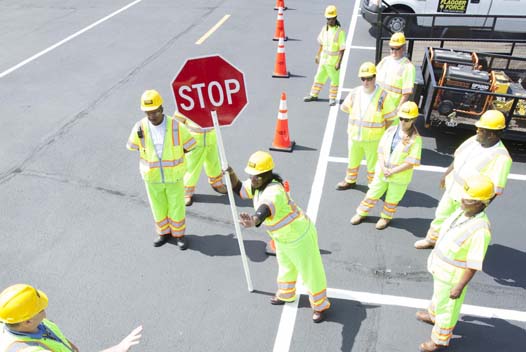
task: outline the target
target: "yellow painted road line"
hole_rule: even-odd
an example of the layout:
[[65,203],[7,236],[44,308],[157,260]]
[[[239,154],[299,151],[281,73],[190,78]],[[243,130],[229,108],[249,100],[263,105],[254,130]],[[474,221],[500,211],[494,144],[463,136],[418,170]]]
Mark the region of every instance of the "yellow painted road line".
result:
[[215,32],[230,16],[231,15],[227,14],[219,21],[206,33],[200,38],[199,39],[195,44],[198,45],[202,44],[205,40]]

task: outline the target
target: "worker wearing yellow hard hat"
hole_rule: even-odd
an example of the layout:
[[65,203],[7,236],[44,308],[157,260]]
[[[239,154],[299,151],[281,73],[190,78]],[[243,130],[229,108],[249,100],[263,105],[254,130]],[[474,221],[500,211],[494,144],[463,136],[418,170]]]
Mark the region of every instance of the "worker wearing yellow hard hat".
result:
[[341,110],[349,115],[347,132],[348,136],[348,162],[345,179],[336,185],[336,190],[347,190],[355,187],[361,162],[365,155],[367,166],[367,175],[368,183],[372,182],[376,165],[378,144],[385,131],[392,123],[396,116],[397,107],[384,89],[376,85],[376,66],[371,62],[364,62],[359,69],[358,76],[362,82],[361,86],[352,89],[341,105]]
[[419,115],[418,106],[413,102],[404,102],[398,111],[398,116],[401,123],[397,126],[392,126],[386,130],[378,146],[378,158],[374,178],[364,198],[358,207],[355,214],[351,219],[351,224],[358,225],[367,217],[369,212],[385,193],[385,199],[380,218],[376,224],[376,229],[381,230],[387,227],[394,216],[398,204],[402,199],[412,178],[414,167],[420,165],[422,139],[414,124]]
[[465,296],[468,284],[477,271],[481,271],[485,255],[491,239],[490,224],[485,209],[494,195],[494,185],[489,177],[477,173],[466,178],[463,187],[460,192],[461,206],[457,209],[444,221],[439,238],[434,249],[428,259],[428,270],[433,276],[433,295],[429,305],[427,311],[418,311],[416,315],[417,319],[433,326],[430,340],[420,345],[420,350],[426,352],[438,351],[449,345]]
[[405,35],[400,32],[396,32],[391,37],[389,43],[390,51],[390,55],[383,58],[377,66],[377,81],[380,86],[388,91],[393,98],[398,106],[409,100],[410,97],[413,92],[416,78],[416,71],[415,67],[405,55],[406,41]]
[[[46,309],[48,305],[48,297],[44,292],[26,284],[16,284],[7,288],[0,293],[0,352],[28,351],[35,352],[42,351],[65,352],[78,352],[78,348],[66,338],[58,326],[46,318]],[[142,326],[134,330],[117,345],[103,351],[104,352],[127,352],[131,346],[138,344],[141,337]]]
[[512,160],[508,151],[500,139],[501,133],[506,128],[505,116],[499,110],[487,110],[476,123],[477,134],[471,137],[461,144],[455,151],[453,161],[444,174],[440,182],[440,187],[445,190],[435,212],[435,216],[427,231],[426,238],[415,242],[414,246],[418,249],[428,249],[434,246],[438,238],[444,220],[460,207],[460,195],[464,182],[469,176],[481,174],[490,177],[495,187],[494,194],[498,195],[502,194],[507,182],[508,175],[512,164]]
[[186,227],[185,216],[184,186],[183,179],[185,172],[185,154],[193,149],[196,145],[196,141],[184,125],[170,116],[164,114],[162,96],[155,90],[146,90],[141,97],[141,110],[147,115],[136,123],[132,129],[127,144],[127,149],[139,152],[139,168],[146,187],[147,193],[154,219],[157,237],[153,245],[157,247],[166,243],[170,237],[174,238],[179,249],[183,250],[187,248],[188,244],[185,234]]
[[317,101],[320,92],[329,77],[331,81],[329,92],[329,103],[331,106],[336,104],[337,92],[338,94],[340,67],[345,48],[345,33],[337,19],[337,8],[333,5],[328,5],[325,11],[325,15],[327,22],[322,28],[317,39],[319,44],[319,48],[315,58],[315,61],[318,67],[311,90],[309,95],[304,98],[305,102]]
[[258,227],[263,223],[276,246],[276,255],[279,267],[277,280],[278,288],[276,295],[269,302],[274,305],[281,305],[293,301],[297,298],[296,289],[296,282],[300,274],[307,291],[313,313],[312,319],[317,324],[325,319],[325,313],[330,306],[326,291],[327,286],[325,272],[320,253],[315,225],[311,222],[302,209],[295,204],[286,188],[286,184],[280,176],[273,172],[274,166],[273,158],[269,153],[262,151],[257,151],[250,156],[245,171],[251,177],[242,183],[231,168],[228,169],[234,192],[244,199],[253,199],[255,214],[244,212],[240,213],[240,223],[245,227]]

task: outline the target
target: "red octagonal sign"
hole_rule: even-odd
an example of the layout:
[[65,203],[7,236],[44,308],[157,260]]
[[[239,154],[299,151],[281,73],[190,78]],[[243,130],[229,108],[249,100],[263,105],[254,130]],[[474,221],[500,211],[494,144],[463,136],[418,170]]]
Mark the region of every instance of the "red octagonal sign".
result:
[[187,59],[175,78],[172,84],[173,91],[178,111],[203,128],[213,126],[211,111],[216,110],[220,126],[230,126],[247,104],[247,98],[243,73],[219,55],[213,56]]

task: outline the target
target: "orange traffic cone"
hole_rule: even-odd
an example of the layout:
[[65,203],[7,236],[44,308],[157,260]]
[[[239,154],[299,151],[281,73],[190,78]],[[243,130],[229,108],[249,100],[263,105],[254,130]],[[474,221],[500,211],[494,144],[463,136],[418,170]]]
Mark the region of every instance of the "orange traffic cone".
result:
[[284,16],[283,9],[281,6],[278,10],[277,18],[276,23],[276,27],[274,36],[273,41],[278,41],[282,37],[285,41],[289,39],[288,38],[285,34],[284,21]]
[[278,10],[280,7],[284,9],[285,10],[287,10],[287,8],[284,3],[284,0],[277,0],[275,5],[274,10]]
[[272,145],[269,149],[271,150],[280,151],[292,152],[295,142],[290,140],[289,134],[287,113],[288,113],[286,101],[286,93],[282,91],[281,97],[278,116],[277,121],[274,140]]
[[286,64],[286,56],[285,52],[284,39],[280,37],[278,44],[274,70],[272,77],[283,78],[289,78],[291,74],[287,71]]

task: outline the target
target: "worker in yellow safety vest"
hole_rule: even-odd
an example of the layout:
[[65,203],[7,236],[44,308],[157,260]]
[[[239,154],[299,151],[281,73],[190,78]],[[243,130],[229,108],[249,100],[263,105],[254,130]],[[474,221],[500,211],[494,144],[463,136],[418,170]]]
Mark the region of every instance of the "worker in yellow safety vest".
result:
[[221,164],[217,147],[216,133],[214,128],[202,128],[198,125],[183,115],[178,112],[174,112],[174,118],[185,125],[196,142],[195,148],[190,152],[186,154],[186,172],[184,176],[185,196],[185,205],[190,207],[193,203],[193,195],[195,191],[195,187],[199,179],[203,166],[209,182],[213,190],[221,194],[226,194],[227,190],[222,180],[222,175]]
[[405,55],[406,39],[404,34],[400,32],[396,32],[391,37],[389,42],[390,50],[390,55],[383,58],[377,66],[377,81],[379,85],[390,93],[398,107],[408,100],[413,92],[416,76],[416,71],[415,67]]
[[439,235],[444,220],[460,207],[460,191],[468,176],[482,174],[488,176],[492,181],[495,187],[494,194],[499,196],[505,188],[512,161],[508,151],[500,139],[500,135],[506,126],[504,114],[496,110],[487,110],[476,123],[477,134],[471,137],[461,144],[455,151],[453,161],[444,174],[440,182],[440,187],[446,189],[437,207],[434,219],[431,223],[424,240],[415,241],[414,247],[418,249],[424,249],[433,248]]
[[378,146],[378,158],[374,178],[364,198],[361,202],[351,220],[351,225],[358,225],[365,219],[370,211],[381,197],[386,194],[383,208],[380,218],[376,224],[376,229],[381,230],[387,227],[395,214],[398,204],[403,197],[413,176],[413,168],[420,165],[422,139],[414,125],[419,113],[417,105],[413,102],[406,102],[399,108],[398,115],[400,124],[396,126],[391,126],[384,134]]
[[468,284],[477,271],[482,271],[483,261],[491,239],[490,224],[485,209],[494,195],[494,185],[489,177],[482,175],[472,175],[467,178],[461,193],[461,206],[452,213],[444,222],[435,248],[431,253],[428,259],[428,270],[433,276],[433,295],[427,311],[419,311],[415,314],[418,320],[433,325],[431,340],[423,343],[419,346],[421,351],[429,352],[441,350],[448,346],[458,319],[465,296]]
[[[48,297],[44,292],[26,284],[17,284],[9,287],[0,293],[0,352],[36,352],[40,351],[63,352],[79,352],[78,348],[66,338],[58,326],[46,318],[46,309],[48,305]],[[135,329],[117,345],[104,350],[101,352],[125,352],[140,342],[142,325]]]
[[377,154],[378,144],[385,131],[392,123],[396,116],[396,110],[397,108],[389,97],[387,92],[375,83],[376,71],[376,66],[371,62],[365,62],[360,66],[358,75],[362,82],[362,85],[351,90],[341,106],[341,110],[349,114],[348,121],[348,163],[345,179],[336,185],[336,190],[347,190],[355,187],[357,180],[360,163],[365,155],[367,163],[367,175],[368,183],[371,183],[374,177],[374,172],[377,159]]
[[295,203],[285,189],[283,180],[279,175],[273,172],[274,164],[272,157],[268,152],[258,151],[250,156],[245,171],[251,178],[242,183],[232,169],[228,169],[234,192],[244,199],[253,199],[255,213],[251,214],[244,212],[240,213],[240,224],[246,228],[265,225],[271,238],[275,241],[276,253],[279,268],[277,280],[278,290],[276,294],[269,302],[273,305],[281,305],[296,300],[296,283],[299,273],[308,292],[313,314],[312,319],[316,324],[326,319],[325,312],[330,306],[326,290],[326,276],[319,249],[317,233],[315,226],[301,209]]
[[328,5],[325,11],[325,16],[327,21],[326,25],[322,27],[317,39],[320,46],[316,55],[315,60],[316,64],[319,64],[317,72],[309,95],[304,98],[305,103],[318,100],[318,94],[329,77],[331,81],[329,95],[329,105],[335,105],[338,91],[339,81],[340,67],[345,48],[345,33],[340,24],[337,18],[337,8],[333,5]]
[[185,234],[186,225],[185,218],[184,186],[183,179],[185,172],[185,154],[196,146],[196,141],[185,126],[170,116],[163,114],[163,101],[161,95],[156,90],[146,90],[141,97],[141,108],[147,115],[135,124],[128,139],[127,148],[133,151],[138,151],[140,159],[139,165],[141,174],[145,184],[156,227],[157,238],[154,242],[155,247],[161,246],[167,242],[170,236],[174,237],[178,248],[184,250],[189,246]]

